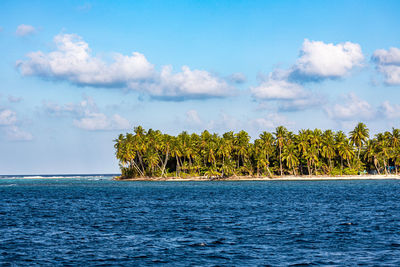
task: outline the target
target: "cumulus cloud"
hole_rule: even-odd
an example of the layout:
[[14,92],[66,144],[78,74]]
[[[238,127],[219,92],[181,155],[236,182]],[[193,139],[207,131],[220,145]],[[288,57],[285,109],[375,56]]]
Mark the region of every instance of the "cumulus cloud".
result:
[[54,37],[54,41],[56,45],[56,50],[48,53],[40,51],[30,53],[26,55],[27,59],[17,61],[16,65],[22,75],[29,76],[38,76],[45,79],[66,81],[79,86],[106,87],[126,88],[148,94],[155,98],[170,100],[177,100],[197,98],[222,97],[230,95],[233,89],[225,80],[204,70],[191,70],[188,66],[183,66],[181,72],[173,73],[171,66],[163,66],[161,72],[156,71],[154,65],[149,62],[143,54],[136,52],[129,56],[115,53],[112,62],[108,63],[100,58],[92,55],[89,45],[80,36],[73,34],[61,34]]
[[332,106],[326,108],[325,110],[329,117],[336,120],[344,120],[365,119],[372,119],[376,113],[371,105],[367,101],[363,100],[358,97],[353,93],[349,93],[343,97],[340,101]]
[[59,116],[70,115],[79,116],[83,117],[86,112],[97,112],[98,110],[97,106],[93,98],[88,96],[84,96],[82,101],[78,103],[67,103],[63,105],[60,105],[53,102],[44,101],[42,106],[45,112],[50,115]]
[[88,113],[83,117],[78,120],[74,120],[74,125],[79,128],[86,130],[94,131],[99,130],[127,130],[130,126],[128,120],[124,118],[117,114],[115,114],[111,117],[107,117],[104,113],[97,113],[91,112],[93,113]]
[[283,70],[276,70],[271,73],[256,87],[252,87],[250,90],[254,99],[261,102],[260,107],[261,109],[266,105],[262,101],[276,101],[278,104],[278,109],[281,111],[297,111],[319,106],[324,103],[324,98],[320,95],[316,94],[304,89],[304,88],[300,83],[293,82],[288,79],[289,71]]
[[14,141],[29,141],[33,140],[33,137],[31,133],[21,130],[18,126],[14,125],[11,126],[6,128],[6,135],[9,140]]
[[225,113],[221,112],[212,119],[208,120],[203,120],[196,110],[190,110],[186,112],[184,122],[185,127],[196,130],[202,130],[206,129],[210,131],[213,131],[221,133],[229,131],[239,131],[245,129],[247,129],[252,136],[257,136],[260,131],[270,130],[275,128],[280,125],[291,126],[295,124],[290,121],[284,116],[278,113],[270,113],[263,117],[255,118],[240,119]]
[[259,85],[251,88],[251,92],[254,98],[261,100],[283,100],[294,99],[302,97],[306,94],[305,93],[302,86],[298,84],[294,83],[288,81],[283,79],[278,79],[270,78]]
[[16,112],[13,111],[8,109],[5,109],[0,111],[0,125],[11,125],[16,123],[17,119]]
[[245,122],[243,122],[236,118],[225,113],[221,112],[217,118],[209,121],[207,125],[207,129],[219,131],[225,131],[223,132],[234,130],[232,131],[237,131],[242,129],[246,129],[245,125]]
[[26,36],[32,34],[36,32],[36,30],[33,26],[29,25],[22,24],[18,26],[16,30],[16,35],[22,37],[22,36]]
[[203,122],[202,121],[199,116],[198,112],[195,110],[188,110],[186,113],[186,117],[185,119],[186,123],[195,127],[200,126],[201,126]]
[[336,44],[329,43],[325,43],[321,41],[310,41],[305,38],[299,57],[294,65],[287,69],[276,69],[266,77],[261,77],[261,82],[257,86],[250,88],[253,98],[258,101],[274,101],[278,102],[278,110],[283,111],[296,111],[321,106],[325,101],[324,97],[304,88],[304,84],[308,82],[313,82],[344,77],[354,68],[362,65],[364,58],[360,45],[354,43],[348,42]]
[[16,112],[12,110],[8,109],[2,109],[4,110],[0,110],[0,129],[5,132],[5,134],[8,140],[15,141],[28,141],[33,139],[33,137],[31,133],[21,130],[19,126],[17,126],[18,123],[17,116]]
[[[156,98],[177,100],[192,99],[208,97],[222,97],[230,95],[233,89],[226,81],[204,70],[192,70],[187,66],[182,66],[181,72],[173,73],[171,66],[164,66],[161,72],[157,82],[154,82],[145,87],[152,96]],[[132,86],[136,88],[136,85]]]
[[285,101],[281,101],[278,107],[279,111],[291,111],[289,112],[296,111],[304,110],[306,109],[318,107],[324,104],[326,101],[325,97],[324,97],[320,95],[308,93],[306,97]]
[[52,102],[44,102],[42,107],[45,112],[50,115],[57,116],[73,116],[73,125],[77,127],[82,129],[91,131],[102,130],[124,130],[129,129],[130,125],[128,120],[118,114],[115,114],[111,116],[107,116],[106,114],[100,112],[95,102],[92,97],[85,96],[81,102],[77,103],[69,103],[62,105],[57,104]]
[[198,113],[197,110],[192,109],[187,111],[185,115],[184,123],[186,127],[188,127],[192,129],[201,130],[207,129],[213,131],[228,131],[233,130],[240,129],[242,122],[235,118],[225,113],[221,112],[216,118],[209,120],[203,120]]
[[99,58],[92,56],[88,44],[82,40],[82,38],[73,34],[59,34],[54,39],[57,49],[47,54],[40,51],[27,54],[27,60],[23,61],[17,61],[17,67],[20,71],[22,75],[36,75],[47,79],[60,80],[66,80],[74,84],[82,86],[86,85],[89,86],[115,87],[125,86],[132,81],[138,82],[153,78],[154,72],[154,68],[141,53],[134,52],[131,56],[127,56],[120,54],[115,54],[112,63],[108,64]]
[[383,116],[389,119],[391,119],[400,118],[400,105],[398,104],[392,104],[388,101],[384,101],[380,106],[378,110]]
[[333,79],[340,78],[348,74],[354,67],[361,66],[364,59],[364,57],[359,44],[348,42],[336,44],[329,43],[325,43],[321,41],[310,41],[305,38],[302,48],[300,52],[300,56],[296,63],[292,68],[290,76],[291,80],[304,81],[317,81],[325,79]]
[[258,131],[270,130],[282,125],[288,126],[293,125],[293,122],[288,121],[286,117],[280,114],[276,113],[272,113],[270,114],[269,114],[265,117],[261,118],[257,118],[250,120],[250,124]]
[[400,85],[400,49],[393,47],[388,50],[380,49],[375,51],[371,59],[376,65],[376,69],[384,75],[385,79],[385,83],[388,85]]

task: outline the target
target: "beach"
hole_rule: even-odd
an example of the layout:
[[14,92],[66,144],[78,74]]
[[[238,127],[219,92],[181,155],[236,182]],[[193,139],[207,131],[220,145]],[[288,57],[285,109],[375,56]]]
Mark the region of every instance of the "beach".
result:
[[400,175],[391,175],[356,175],[334,176],[285,176],[267,177],[245,176],[235,176],[223,178],[215,177],[210,177],[200,176],[183,178],[181,177],[148,177],[126,178],[114,177],[114,180],[125,181],[189,181],[321,181],[325,180],[329,181],[334,180],[386,180],[384,179],[396,180],[400,179]]

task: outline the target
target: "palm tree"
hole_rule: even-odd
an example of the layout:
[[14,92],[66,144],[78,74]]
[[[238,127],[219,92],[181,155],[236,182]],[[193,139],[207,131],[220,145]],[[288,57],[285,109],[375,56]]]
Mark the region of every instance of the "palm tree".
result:
[[352,145],[356,145],[358,149],[357,158],[358,160],[360,157],[360,153],[362,144],[366,142],[366,141],[369,137],[369,130],[364,123],[360,122],[356,125],[356,126],[353,131],[350,132],[350,138]]
[[[308,154],[310,143],[309,144],[309,139],[310,131],[308,130],[300,130],[297,136],[296,137],[297,141],[296,139],[297,148],[300,154],[300,158],[301,158],[305,159],[307,166],[308,174],[311,175],[311,164],[309,160]],[[303,169],[301,167],[301,173],[303,173]]]
[[353,148],[349,142],[344,142],[339,148],[339,154],[342,158],[343,159],[347,161],[347,164],[350,169],[351,169],[351,164],[350,162],[354,155],[354,151]]
[[270,157],[272,156],[274,149],[274,138],[272,134],[264,131],[264,132],[260,134],[260,148],[262,152],[262,155],[265,155],[265,161],[263,159],[263,161],[268,172],[268,174],[271,178],[272,175],[269,167],[270,163]]
[[294,144],[290,144],[290,145],[285,146],[283,152],[282,159],[285,161],[288,168],[288,169],[292,169],[294,175],[296,175],[295,165],[296,167],[299,163],[299,161],[297,155],[296,147]]
[[333,168],[332,162],[332,158],[336,157],[335,156],[335,143],[333,133],[331,130],[327,130],[323,133],[322,138],[322,150],[321,152],[322,156],[323,156],[328,159],[329,165],[329,171],[331,172]]
[[388,174],[390,165],[394,164],[396,173],[400,164],[400,130],[393,128],[391,132],[378,133],[373,139],[369,139],[369,131],[363,123],[359,123],[350,134],[350,140],[341,130],[335,133],[330,130],[322,131],[318,129],[310,130],[300,130],[297,135],[290,132],[283,126],[277,127],[274,133],[263,132],[254,142],[250,144],[250,137],[247,132],[241,131],[235,134],[231,132],[224,133],[222,137],[204,130],[201,135],[183,132],[176,136],[171,136],[152,129],[147,131],[140,126],[134,128],[133,133],[120,134],[114,141],[115,155],[119,162],[122,177],[166,176],[175,170],[176,176],[180,176],[184,173],[195,175],[221,176],[223,177],[240,174],[252,175],[252,174],[273,176],[278,173],[282,176],[287,172],[295,175],[304,173],[303,164],[307,164],[308,174],[332,173],[339,165],[342,175],[344,166],[351,169],[365,164],[368,169],[375,168],[379,175],[384,167],[384,171]]
[[243,130],[236,134],[235,135],[234,143],[237,155],[237,168],[239,168],[240,164],[240,158],[242,161],[242,165],[244,165],[246,160],[247,160],[248,154],[248,150],[250,138],[247,132],[245,132]]
[[279,152],[280,176],[284,175],[283,174],[282,161],[282,149],[285,142],[285,139],[288,131],[287,130],[284,126],[278,126],[275,131],[274,136],[275,134],[276,144],[277,148],[278,146]]
[[380,175],[379,161],[378,160],[376,144],[376,140],[368,140],[365,145],[366,147],[364,158],[367,162],[371,162],[372,161],[377,172]]

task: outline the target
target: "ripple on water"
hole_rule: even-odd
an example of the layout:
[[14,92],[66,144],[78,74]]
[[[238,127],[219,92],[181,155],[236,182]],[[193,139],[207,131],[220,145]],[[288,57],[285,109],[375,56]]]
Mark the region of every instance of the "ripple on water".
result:
[[173,183],[119,182],[94,178],[90,180],[77,179],[59,180],[33,180],[25,179],[0,181],[0,265],[12,264],[17,265],[124,265],[128,264],[143,265],[159,264],[166,265],[275,265],[298,266],[327,265],[347,266],[360,265],[385,265],[400,266],[400,203],[398,199],[400,191],[400,181],[335,181],[295,182],[179,182]]

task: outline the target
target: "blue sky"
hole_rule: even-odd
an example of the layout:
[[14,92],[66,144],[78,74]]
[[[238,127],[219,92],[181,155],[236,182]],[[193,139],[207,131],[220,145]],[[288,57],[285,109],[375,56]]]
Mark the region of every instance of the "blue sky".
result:
[[400,1],[394,1],[8,1],[0,3],[0,129],[0,174],[105,173],[118,172],[118,163],[114,158],[113,139],[139,125],[173,134],[183,131],[199,132],[205,129],[220,133],[245,129],[254,139],[262,131],[272,131],[280,124],[293,131],[305,128],[317,128],[350,131],[358,121],[364,121],[373,133],[400,126],[400,34]]

